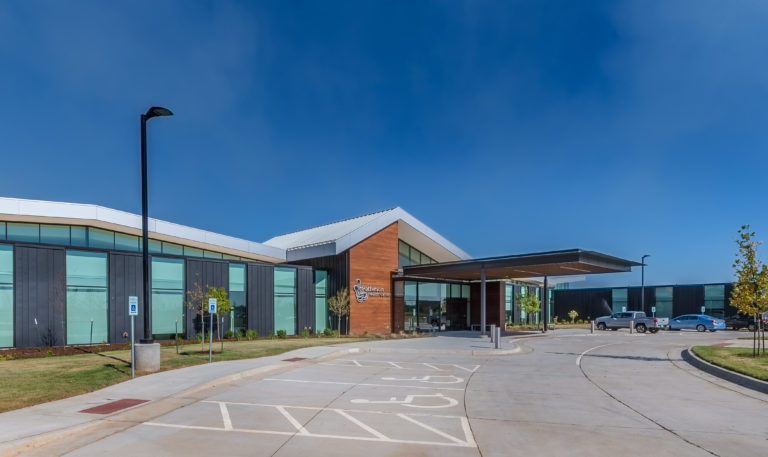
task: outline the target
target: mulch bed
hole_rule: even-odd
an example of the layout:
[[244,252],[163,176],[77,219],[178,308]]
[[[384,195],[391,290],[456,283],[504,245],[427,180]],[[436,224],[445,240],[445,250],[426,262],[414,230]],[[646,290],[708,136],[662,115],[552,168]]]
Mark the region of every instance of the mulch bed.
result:
[[[104,344],[69,346],[40,347],[28,348],[16,348],[0,349],[0,359],[10,360],[34,358],[79,355],[91,353],[99,353],[109,351],[126,350],[130,350],[130,343],[121,343],[119,344]],[[172,341],[155,341],[164,346],[172,346],[176,343]],[[180,344],[187,344],[198,343],[197,339],[180,342]]]

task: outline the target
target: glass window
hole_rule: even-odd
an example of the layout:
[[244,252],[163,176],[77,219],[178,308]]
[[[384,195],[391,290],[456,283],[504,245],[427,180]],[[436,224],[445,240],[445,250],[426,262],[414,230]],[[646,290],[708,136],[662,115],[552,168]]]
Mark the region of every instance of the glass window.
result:
[[17,241],[39,243],[39,225],[37,224],[7,222],[7,240]]
[[139,237],[137,236],[130,235],[116,232],[114,240],[115,244],[115,249],[120,250],[124,250],[136,252],[140,250],[139,247]]
[[410,249],[409,245],[400,240],[399,241],[399,267],[411,265],[410,256]]
[[242,260],[242,259],[236,256],[229,255],[227,254],[223,254],[222,257],[223,259],[234,260]]
[[114,232],[95,228],[89,228],[88,243],[89,247],[101,249],[114,249]]
[[222,254],[220,253],[205,250],[204,252],[203,250],[203,256],[207,258],[215,258],[220,259],[222,258]]
[[421,254],[418,250],[414,249],[411,249],[410,254],[410,260],[412,264],[417,265],[421,264]]
[[5,240],[6,236],[6,225],[4,222],[0,222],[0,240]]
[[[148,244],[148,249],[150,254],[162,254],[162,244],[160,241],[149,239]],[[139,237],[139,251],[142,251],[143,247],[143,241],[141,237]]]
[[660,317],[672,317],[673,309],[673,287],[656,287],[654,290],[656,311],[655,316]]
[[417,283],[412,281],[406,281],[404,287],[404,298],[405,306],[404,304],[405,314],[405,330],[410,331],[415,330],[417,323]]
[[108,278],[106,253],[75,251],[66,251],[66,275],[67,297],[66,311],[67,335],[67,344],[77,344],[98,343],[108,341],[108,301],[107,288]]
[[69,245],[70,243],[70,227],[66,225],[46,225],[44,224],[40,226],[40,242],[48,244]]
[[71,242],[71,246],[84,247],[88,247],[88,239],[87,230],[85,227],[73,226],[70,228]]
[[506,322],[509,324],[513,323],[514,295],[514,285],[507,283],[505,286],[505,304]]
[[274,267],[274,314],[275,318],[274,325],[275,332],[279,330],[285,330],[288,335],[296,335],[296,268]]
[[705,314],[715,317],[722,318],[724,317],[725,298],[725,286],[722,284],[718,285],[704,285],[704,298]]
[[199,257],[203,257],[203,251],[204,250],[195,248],[184,246],[183,251],[184,249],[184,255],[186,256]]
[[628,294],[628,290],[625,288],[621,289],[612,289],[612,312],[619,312],[626,311],[628,304],[628,300],[627,298]]
[[315,327],[314,331],[317,333],[323,332],[327,327],[327,271],[321,270],[315,270]]
[[13,245],[0,245],[0,347],[11,347],[14,343],[14,312],[13,279]]
[[229,264],[229,296],[232,305],[232,309],[230,319],[230,330],[235,331],[247,330],[247,314],[246,291],[246,266],[242,264]]
[[184,248],[180,245],[166,242],[162,242],[162,248],[163,254],[176,255],[184,255]]
[[184,260],[158,257],[152,257],[151,278],[152,296],[151,300],[152,310],[152,329],[153,335],[173,335],[176,331],[176,322],[181,323],[179,331],[183,333],[184,324]]

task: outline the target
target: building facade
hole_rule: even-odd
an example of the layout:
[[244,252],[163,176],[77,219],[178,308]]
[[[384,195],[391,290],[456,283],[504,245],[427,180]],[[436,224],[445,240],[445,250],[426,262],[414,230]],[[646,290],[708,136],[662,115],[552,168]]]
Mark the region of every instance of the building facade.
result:
[[[643,288],[637,287],[593,288],[561,290],[554,290],[554,314],[559,320],[566,321],[570,320],[567,313],[571,310],[577,310],[580,319],[592,319],[624,310],[644,310],[647,314],[662,317],[673,317],[685,314],[695,314],[702,313],[721,318],[736,314],[737,310],[731,306],[729,298],[733,287],[733,283],[714,283],[710,284],[678,285],[650,285]],[[641,291],[645,296],[643,301]]]

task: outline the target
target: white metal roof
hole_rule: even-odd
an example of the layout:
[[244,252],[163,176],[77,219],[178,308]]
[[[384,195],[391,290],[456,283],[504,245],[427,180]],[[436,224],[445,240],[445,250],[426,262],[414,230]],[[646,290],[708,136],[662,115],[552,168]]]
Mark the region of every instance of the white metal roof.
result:
[[400,207],[389,209],[308,229],[274,237],[268,240],[264,244],[285,249],[288,261],[297,260],[341,253],[381,230],[394,223],[398,223],[398,237],[439,262],[470,259],[468,254],[411,215]]
[[[62,224],[88,225],[137,235],[141,234],[141,216],[126,212],[96,205],[0,197],[0,215],[4,220],[8,220]],[[274,262],[281,262],[285,260],[285,250],[272,246],[156,219],[148,218],[148,228],[151,238],[159,239],[245,257]]]

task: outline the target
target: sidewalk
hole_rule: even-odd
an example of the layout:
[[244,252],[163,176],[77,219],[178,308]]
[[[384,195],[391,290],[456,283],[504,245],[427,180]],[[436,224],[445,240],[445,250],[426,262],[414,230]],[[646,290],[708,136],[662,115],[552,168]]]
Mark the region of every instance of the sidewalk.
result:
[[293,358],[322,359],[344,355],[358,350],[356,343],[329,346],[319,346],[300,349],[274,356],[205,364],[147,375],[93,392],[0,414],[0,455],[18,455],[19,449],[26,447],[30,449],[81,431],[111,415],[81,413],[80,411],[122,399],[137,399],[151,401],[177,396],[181,397],[223,383],[291,366],[292,362],[284,360]]

